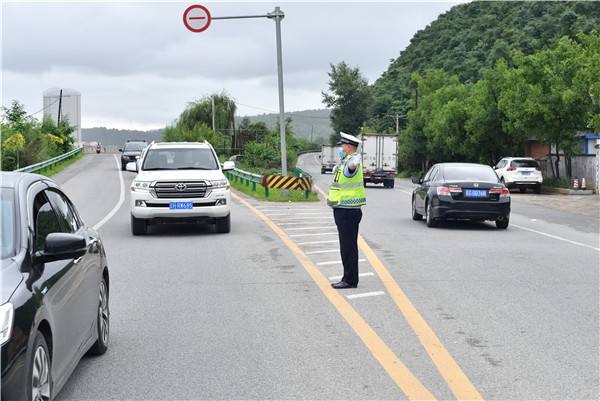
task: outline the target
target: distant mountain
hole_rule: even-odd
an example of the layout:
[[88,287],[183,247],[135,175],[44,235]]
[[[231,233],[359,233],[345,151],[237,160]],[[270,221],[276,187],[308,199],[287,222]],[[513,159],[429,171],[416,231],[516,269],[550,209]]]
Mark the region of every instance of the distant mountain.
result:
[[[330,125],[330,110],[323,109],[321,110],[311,110],[292,112],[286,112],[286,117],[291,117],[293,130],[297,137],[321,143],[328,143],[332,129]],[[102,127],[96,127],[94,128],[82,128],[82,141],[85,143],[92,143],[99,142],[106,146],[115,146],[122,147],[127,140],[134,139],[142,139],[149,143],[153,141],[162,141],[166,130],[162,129],[147,131],[114,129]],[[259,122],[265,122],[269,128],[275,128],[279,118],[279,113],[271,113],[253,116],[246,116],[252,123]],[[236,127],[238,127],[244,117],[236,117]]]
[[[296,137],[314,141],[321,143],[328,143],[330,134],[333,132],[330,122],[330,109],[320,109],[318,110],[311,110],[292,112],[286,112],[285,115],[292,118],[292,123],[293,131]],[[269,128],[275,128],[276,124],[279,120],[279,113],[271,113],[252,116],[246,116],[252,123],[259,122],[265,122]],[[236,127],[239,125],[244,117],[236,117]]]
[[94,128],[82,128],[82,142],[87,143],[99,142],[105,146],[115,146],[122,147],[127,140],[134,139],[144,140],[149,143],[153,141],[163,141],[164,129],[153,130],[149,131],[127,130],[114,129],[102,127],[96,127]]

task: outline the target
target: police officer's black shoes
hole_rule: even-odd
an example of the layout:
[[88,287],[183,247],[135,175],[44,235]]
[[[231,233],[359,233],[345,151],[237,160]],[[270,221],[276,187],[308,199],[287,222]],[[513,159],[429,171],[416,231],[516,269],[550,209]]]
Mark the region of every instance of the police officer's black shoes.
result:
[[341,282],[331,284],[333,288],[337,289],[356,288],[357,288],[357,285],[352,285],[344,281],[339,281]]

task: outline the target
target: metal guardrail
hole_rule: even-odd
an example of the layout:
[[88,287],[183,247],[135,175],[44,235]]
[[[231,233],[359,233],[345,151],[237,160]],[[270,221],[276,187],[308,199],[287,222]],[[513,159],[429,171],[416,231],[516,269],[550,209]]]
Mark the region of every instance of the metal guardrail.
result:
[[[231,181],[236,182],[240,181],[243,185],[244,182],[248,188],[252,182],[252,191],[256,191],[256,184],[260,184],[261,175],[256,174],[252,173],[242,170],[238,169],[233,169],[235,170],[226,171],[225,174],[227,178]],[[265,195],[268,199],[269,195],[269,189],[264,187],[265,191]]]
[[70,159],[82,151],[83,148],[80,147],[69,152],[51,159],[32,165],[21,168],[13,171],[18,172],[32,173],[31,172],[41,173],[42,169],[45,173],[48,169],[52,170],[56,164],[66,159]]

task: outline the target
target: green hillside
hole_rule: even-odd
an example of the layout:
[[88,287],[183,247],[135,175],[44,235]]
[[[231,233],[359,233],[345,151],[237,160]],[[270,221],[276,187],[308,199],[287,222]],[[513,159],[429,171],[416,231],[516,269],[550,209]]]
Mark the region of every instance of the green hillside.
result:
[[413,73],[423,74],[441,68],[449,75],[456,75],[461,83],[471,83],[479,81],[483,76],[484,71],[495,66],[496,61],[501,58],[511,61],[511,52],[516,50],[528,55],[542,50],[555,48],[560,38],[564,36],[574,39],[577,33],[582,32],[588,34],[594,29],[598,30],[600,26],[600,2],[586,1],[561,2],[529,1],[520,2],[500,1],[480,1],[455,6],[425,28],[414,35],[409,44],[375,83],[372,116],[379,126],[393,128],[393,123],[387,115],[399,113],[404,116],[414,105],[416,84],[411,79]]

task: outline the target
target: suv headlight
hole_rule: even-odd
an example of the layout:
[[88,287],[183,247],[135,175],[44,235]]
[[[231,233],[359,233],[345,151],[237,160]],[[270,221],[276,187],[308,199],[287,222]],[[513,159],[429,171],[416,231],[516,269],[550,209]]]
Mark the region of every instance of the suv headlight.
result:
[[0,322],[1,326],[0,339],[0,346],[5,344],[10,338],[12,331],[13,324],[14,318],[14,306],[10,302],[0,306]]
[[216,189],[229,189],[230,187],[229,181],[227,179],[223,180],[211,181],[211,185],[213,190]]
[[150,189],[151,182],[137,181],[133,181],[131,185],[131,190],[135,192],[149,192],[151,188]]

